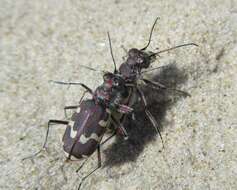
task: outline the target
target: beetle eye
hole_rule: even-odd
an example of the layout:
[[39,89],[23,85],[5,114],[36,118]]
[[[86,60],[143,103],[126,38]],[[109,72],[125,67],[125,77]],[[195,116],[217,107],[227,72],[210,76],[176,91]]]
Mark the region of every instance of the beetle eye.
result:
[[113,74],[108,72],[106,73],[105,73],[103,77],[104,81],[106,81],[111,80],[111,79],[113,75]]
[[104,81],[107,81],[108,80],[108,76],[106,75],[103,76]]
[[114,79],[113,85],[116,86],[120,85],[119,84],[119,81],[116,79]]

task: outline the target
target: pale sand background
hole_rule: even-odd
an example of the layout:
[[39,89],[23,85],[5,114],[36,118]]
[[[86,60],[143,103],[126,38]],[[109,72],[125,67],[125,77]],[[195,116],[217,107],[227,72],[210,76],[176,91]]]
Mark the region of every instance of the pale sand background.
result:
[[151,108],[156,117],[163,125],[162,134],[164,139],[165,147],[163,151],[159,137],[155,135],[149,123],[144,121],[143,115],[137,117],[138,121],[130,124],[130,140],[126,142],[120,140],[114,141],[103,147],[103,168],[85,182],[82,189],[107,189],[146,190],[154,189],[167,190],[212,190],[237,189],[237,95],[237,66],[236,62],[237,54],[237,3],[233,0],[197,1],[199,0],[137,1],[114,0],[88,1],[70,0],[18,1],[0,0],[0,7],[0,99],[1,105],[0,124],[0,190],[32,189],[44,190],[64,189],[62,190],[76,189],[82,175],[96,166],[95,155],[78,175],[74,172],[80,163],[67,164],[63,172],[60,168],[64,159],[60,141],[64,128],[56,125],[51,132],[49,143],[50,155],[43,154],[32,161],[21,162],[22,158],[36,151],[41,147],[45,133],[48,119],[64,119],[63,106],[75,104],[81,95],[82,91],[81,87],[71,87],[59,86],[47,83],[49,79],[81,81],[94,89],[101,81],[101,76],[81,68],[78,64],[88,65],[104,70],[112,70],[112,62],[109,52],[106,31],[110,31],[117,63],[122,63],[122,58],[125,54],[121,46],[123,45],[128,49],[132,47],[142,47],[146,42],[152,23],[157,16],[161,17],[155,29],[150,50],[157,48],[161,49],[187,42],[195,42],[199,44],[200,48],[184,48],[162,55],[153,65],[172,65],[165,70],[155,73],[157,79],[166,84],[177,84],[177,87],[187,91],[192,94],[192,98],[185,98],[166,93],[173,101],[168,103],[154,92],[147,93],[155,102]]

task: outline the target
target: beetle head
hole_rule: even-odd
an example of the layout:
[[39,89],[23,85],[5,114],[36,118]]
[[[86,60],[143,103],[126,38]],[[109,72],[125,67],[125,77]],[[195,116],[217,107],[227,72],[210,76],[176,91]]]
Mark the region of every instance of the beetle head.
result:
[[104,82],[103,85],[105,89],[110,89],[119,87],[124,85],[125,83],[124,79],[119,75],[118,74],[114,74],[110,72],[106,72],[103,76],[103,77]]
[[151,62],[151,57],[150,59],[149,53],[146,52],[135,48],[133,48],[129,50],[128,55],[127,63],[131,66],[133,67],[137,67],[142,69],[143,68],[148,68]]

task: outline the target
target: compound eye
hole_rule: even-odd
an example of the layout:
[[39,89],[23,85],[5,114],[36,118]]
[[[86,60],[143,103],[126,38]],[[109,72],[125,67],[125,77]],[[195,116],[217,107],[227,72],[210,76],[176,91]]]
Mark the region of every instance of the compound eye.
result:
[[107,74],[106,73],[103,77],[104,81],[105,81],[109,80],[109,78]]
[[105,73],[103,77],[104,81],[112,80],[111,79],[111,74],[109,73]]
[[113,82],[113,86],[119,86],[119,80],[116,78],[114,78]]
[[118,84],[120,83],[116,80],[115,79],[113,85],[116,86],[120,85]]

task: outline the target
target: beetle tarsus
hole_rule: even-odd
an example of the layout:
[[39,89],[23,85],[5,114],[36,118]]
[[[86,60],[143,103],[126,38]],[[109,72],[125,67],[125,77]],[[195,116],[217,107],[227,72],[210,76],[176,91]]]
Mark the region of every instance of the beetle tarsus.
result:
[[80,190],[82,183],[91,175],[102,166],[101,161],[100,144],[97,149],[98,161],[98,166],[88,174],[82,178],[82,179],[79,185],[78,190]]
[[49,131],[50,125],[53,124],[60,124],[67,125],[68,123],[68,121],[58,120],[49,120],[48,123],[47,131],[46,134],[42,149],[39,150],[39,151],[32,155],[24,158],[23,157],[22,161],[27,159],[31,159],[35,157],[40,154],[40,153],[44,151],[48,152],[47,148],[46,144],[47,146],[47,142]]

